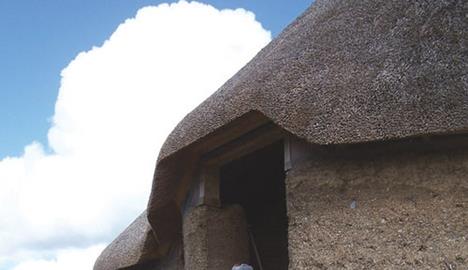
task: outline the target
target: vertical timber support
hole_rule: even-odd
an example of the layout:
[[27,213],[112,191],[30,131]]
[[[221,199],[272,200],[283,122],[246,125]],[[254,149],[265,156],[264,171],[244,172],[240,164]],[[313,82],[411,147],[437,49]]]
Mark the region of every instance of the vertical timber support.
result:
[[286,172],[293,168],[296,165],[301,162],[306,160],[311,157],[313,152],[312,150],[312,146],[306,142],[294,136],[289,136],[285,137],[284,142],[284,169]]
[[204,166],[201,172],[200,177],[200,181],[199,196],[198,205],[205,205],[215,207],[221,207],[220,196],[220,168],[216,166]]

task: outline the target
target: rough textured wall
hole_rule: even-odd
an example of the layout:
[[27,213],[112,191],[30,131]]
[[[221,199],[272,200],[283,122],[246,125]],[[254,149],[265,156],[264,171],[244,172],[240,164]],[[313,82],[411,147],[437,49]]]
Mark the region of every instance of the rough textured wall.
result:
[[221,208],[206,206],[200,206],[192,209],[186,216],[183,223],[185,270],[213,270],[230,269],[235,263],[249,260],[249,252],[247,230],[245,216],[241,206],[232,206]]
[[450,150],[437,148],[432,150],[426,148],[397,150],[391,145],[382,151],[368,151],[376,145],[336,149],[332,154],[319,151],[314,159],[301,164],[288,173],[286,181],[288,202],[290,269],[468,269],[468,150],[465,146]]

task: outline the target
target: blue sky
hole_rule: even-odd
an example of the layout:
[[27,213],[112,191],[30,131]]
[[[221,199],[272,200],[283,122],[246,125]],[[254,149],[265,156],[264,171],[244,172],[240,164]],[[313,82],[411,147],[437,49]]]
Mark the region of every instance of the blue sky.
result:
[[[156,5],[165,1],[135,0],[72,0],[68,1],[56,0],[8,0],[0,2],[0,91],[0,157],[22,154],[24,146],[35,140],[41,142],[47,147],[47,131],[50,126],[50,118],[53,114],[60,81],[60,72],[79,52],[101,44],[115,29],[125,19],[133,16],[139,8],[149,5]],[[291,21],[310,5],[311,0],[278,1],[259,1],[241,0],[225,1],[217,0],[215,1],[201,1],[219,8],[234,8],[241,7],[254,12],[258,21],[275,36]]]

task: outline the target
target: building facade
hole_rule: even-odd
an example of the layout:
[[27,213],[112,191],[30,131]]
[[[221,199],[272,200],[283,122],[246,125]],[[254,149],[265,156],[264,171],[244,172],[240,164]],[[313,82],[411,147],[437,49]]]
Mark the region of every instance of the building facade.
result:
[[468,4],[461,0],[433,1],[318,0],[222,87],[182,120],[165,142],[159,156],[147,210],[104,250],[95,265],[95,270],[134,269],[228,269],[237,262],[247,262],[259,269],[465,269],[468,264]]

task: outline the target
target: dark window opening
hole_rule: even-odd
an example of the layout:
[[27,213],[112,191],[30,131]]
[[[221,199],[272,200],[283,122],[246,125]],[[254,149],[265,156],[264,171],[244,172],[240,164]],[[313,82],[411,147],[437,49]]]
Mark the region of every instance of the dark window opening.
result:
[[[231,204],[240,204],[245,211],[251,234],[257,249],[264,270],[288,270],[288,242],[287,235],[288,223],[286,211],[284,159],[284,142],[280,141],[229,163],[221,168],[220,189],[220,197],[222,205]],[[251,239],[250,248],[250,262],[256,270],[260,269],[258,260]]]

